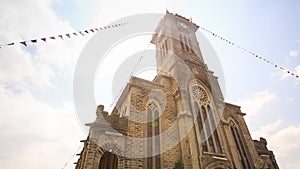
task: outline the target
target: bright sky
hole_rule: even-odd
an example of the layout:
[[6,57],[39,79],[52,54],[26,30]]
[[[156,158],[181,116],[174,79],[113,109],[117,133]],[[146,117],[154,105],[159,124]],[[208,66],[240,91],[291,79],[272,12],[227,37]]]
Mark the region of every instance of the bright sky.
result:
[[[150,1],[140,0],[121,1],[117,0],[43,0],[27,0],[17,1],[0,1],[0,44],[4,44],[9,42],[60,34],[93,27],[99,27],[128,15],[146,13],[165,13],[166,9],[173,13],[177,13],[188,18],[192,17],[194,22],[223,36],[242,46],[300,74],[300,1],[294,0],[277,1],[269,0],[262,1],[258,0],[247,1],[229,0],[225,1],[219,0],[204,1],[200,0],[180,0],[170,1],[154,0]],[[82,49],[91,36],[63,40],[50,41],[46,44],[41,43],[26,48],[19,46],[0,49],[0,138],[1,142],[0,167],[8,169],[17,168],[44,169],[62,168],[81,143],[79,141],[86,137],[78,121],[73,105],[72,92],[74,67]],[[269,148],[275,152],[276,158],[281,168],[290,169],[300,169],[299,157],[300,153],[300,103],[300,80],[290,76],[242,51],[204,32],[217,53],[223,69],[226,88],[225,101],[242,106],[242,111],[247,113],[246,120],[253,139],[259,139],[260,135],[267,139]],[[76,157],[71,159],[66,168],[73,168]],[[137,46],[141,50],[148,46],[146,42]],[[98,102],[103,104],[101,98],[97,98]],[[104,102],[107,109],[109,100]]]

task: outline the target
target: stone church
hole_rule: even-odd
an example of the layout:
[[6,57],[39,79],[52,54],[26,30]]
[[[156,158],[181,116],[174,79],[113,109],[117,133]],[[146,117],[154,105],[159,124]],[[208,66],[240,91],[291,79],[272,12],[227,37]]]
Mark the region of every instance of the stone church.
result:
[[131,77],[130,82],[128,83],[111,113],[104,111],[104,106],[99,105],[96,112],[97,118],[93,123],[87,124],[90,128],[89,134],[86,140],[82,140],[84,147],[76,164],[76,169],[121,169],[125,168],[134,169],[171,169],[175,168],[196,169],[278,169],[274,154],[267,147],[267,142],[263,137],[258,140],[252,140],[244,119],[245,114],[241,110],[239,106],[225,102],[216,76],[209,70],[203,59],[195,33],[199,27],[189,19],[167,12],[156,28],[151,41],[156,47],[156,54],[157,74],[154,80],[150,81],[135,77]]

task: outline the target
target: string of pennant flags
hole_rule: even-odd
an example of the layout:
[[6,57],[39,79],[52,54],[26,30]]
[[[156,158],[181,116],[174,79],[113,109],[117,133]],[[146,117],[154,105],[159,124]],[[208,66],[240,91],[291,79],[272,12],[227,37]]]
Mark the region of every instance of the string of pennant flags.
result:
[[229,44],[236,47],[237,48],[243,51],[248,53],[256,58],[274,66],[274,67],[279,69],[284,72],[291,75],[292,76],[298,79],[300,76],[296,73],[284,67],[274,63],[273,62],[258,54],[247,49],[242,47],[235,43],[217,34],[201,26],[199,26],[200,28],[206,32],[207,32],[213,36],[220,39],[220,40],[224,41]]
[[0,45],[0,49],[11,46],[17,45],[19,44],[25,46],[25,47],[29,45],[30,44],[35,44],[39,42],[46,42],[49,40],[54,40],[59,39],[63,40],[68,39],[74,37],[80,36],[84,36],[89,34],[99,32],[97,31],[107,30],[109,29],[121,27],[128,24],[128,22],[121,22],[123,23],[114,24],[103,27],[97,28],[86,29],[86,30],[69,33],[56,35],[54,36],[44,37],[35,39],[19,41],[20,42],[11,42],[6,44]]
[[[43,42],[47,42],[49,40],[54,40],[58,39],[65,40],[66,38],[70,38],[80,36],[84,36],[91,33],[95,33],[99,31],[106,30],[108,29],[121,27],[128,24],[128,22],[124,22],[116,24],[98,28],[93,28],[75,32],[71,33],[61,34],[54,36],[44,37],[35,39],[19,41],[20,42],[12,42],[5,44],[0,45],[0,49],[4,48],[5,47],[13,46],[19,44],[20,44],[26,47],[30,44],[35,44],[41,41]],[[297,78],[300,78],[300,75],[284,67],[274,63],[273,62],[258,54],[240,46],[233,42],[209,30],[204,27],[200,26],[201,29],[215,37],[218,38],[223,41],[242,50],[242,51],[247,52],[251,55],[267,63],[272,65],[276,68],[277,68],[286,73]]]

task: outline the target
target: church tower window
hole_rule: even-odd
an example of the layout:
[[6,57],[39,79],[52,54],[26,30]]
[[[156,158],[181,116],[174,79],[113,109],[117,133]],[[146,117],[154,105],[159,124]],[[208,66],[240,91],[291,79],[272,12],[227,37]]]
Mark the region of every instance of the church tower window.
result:
[[194,51],[192,47],[192,42],[190,38],[185,35],[180,34],[179,37],[181,48],[182,50],[187,52],[194,53]]
[[194,53],[194,52],[191,39],[189,38],[188,37],[188,42],[191,54],[192,53]]
[[185,51],[184,45],[183,38],[182,34],[179,35],[180,39],[181,50]]

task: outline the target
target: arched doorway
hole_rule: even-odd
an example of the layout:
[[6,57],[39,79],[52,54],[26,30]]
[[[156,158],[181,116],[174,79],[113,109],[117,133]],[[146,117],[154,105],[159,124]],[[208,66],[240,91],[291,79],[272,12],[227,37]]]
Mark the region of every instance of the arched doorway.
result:
[[118,167],[118,159],[116,155],[112,153],[108,152],[105,152],[101,157],[99,164],[99,169],[117,169]]

